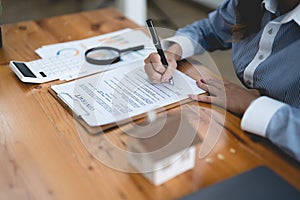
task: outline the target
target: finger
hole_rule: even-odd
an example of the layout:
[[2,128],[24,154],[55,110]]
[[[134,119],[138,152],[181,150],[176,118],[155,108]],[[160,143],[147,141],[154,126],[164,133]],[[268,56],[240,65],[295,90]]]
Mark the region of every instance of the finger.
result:
[[161,63],[156,63],[150,62],[152,69],[156,72],[160,74],[163,74],[166,70]]
[[224,89],[224,84],[226,83],[222,80],[216,79],[207,79],[209,80],[204,80],[205,83],[216,88],[220,89]]
[[204,80],[202,79],[196,81],[196,85],[200,88],[208,92],[209,90],[208,86]]
[[226,85],[224,85],[222,80],[212,79],[214,80],[208,79],[210,80],[203,80],[203,79],[201,80],[196,82],[198,87],[199,87],[210,93],[211,95],[218,96],[224,96],[224,95],[226,92]]
[[156,58],[156,54],[158,53],[150,53],[144,61],[146,65],[147,63],[148,65],[151,61],[158,60]]
[[201,80],[196,82],[197,86],[206,91],[212,95],[220,94],[219,93],[220,91],[221,90],[213,85],[207,84],[206,81],[205,82],[202,78]]
[[151,63],[147,64],[144,67],[144,69],[146,73],[148,76],[149,80],[153,83],[157,83],[161,82],[162,76],[162,74],[157,72],[154,70],[153,69]]
[[223,100],[217,97],[211,96],[210,96],[202,94],[203,95],[189,95],[190,98],[197,101],[201,102],[208,103],[216,105],[223,107],[225,106],[224,101],[221,101]]
[[151,64],[151,65],[154,71],[161,73],[161,74],[165,72],[165,69],[161,62],[161,61],[160,57],[158,53],[152,53],[145,59],[145,63],[149,64],[150,62]]
[[175,68],[171,66],[168,66],[164,73],[162,77],[162,82],[168,82],[171,78],[173,75],[175,71]]
[[168,82],[173,75],[177,67],[177,63],[174,57],[170,56],[166,58],[168,59],[168,65],[165,72],[164,73],[162,77],[162,81],[164,82]]
[[194,100],[207,103],[211,103],[212,101],[212,97],[207,95],[201,94],[203,95],[197,95],[191,94],[187,96],[190,96],[188,97]]

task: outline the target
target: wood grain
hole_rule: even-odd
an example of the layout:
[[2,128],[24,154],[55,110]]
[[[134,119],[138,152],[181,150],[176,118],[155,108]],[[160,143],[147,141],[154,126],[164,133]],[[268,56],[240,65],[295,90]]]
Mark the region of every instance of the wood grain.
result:
[[[48,91],[48,87],[54,83],[40,84],[25,84],[19,81],[8,66],[9,60],[23,60],[27,61],[39,58],[33,51],[43,45],[80,39],[126,28],[138,28],[135,24],[112,8],[66,15],[34,21],[29,21],[3,26],[3,40],[4,46],[0,51],[0,176],[0,199],[148,199],[175,199],[260,165],[267,165],[300,190],[300,167],[298,163],[290,158],[264,139],[256,138],[240,129],[240,118],[218,107],[207,104],[192,102],[184,108],[197,129],[200,136],[209,142],[210,136],[220,133],[217,142],[205,157],[201,158],[197,157],[195,168],[171,180],[160,186],[154,186],[138,173],[127,173],[112,168],[123,164],[129,171],[131,167],[125,157],[117,149],[127,149],[128,136],[123,132],[131,128],[136,124],[129,124],[102,134],[94,136],[88,134]],[[205,68],[195,64],[181,67],[181,70],[195,78],[200,77],[195,70],[201,68],[201,74]],[[200,152],[207,145],[203,143],[198,148]],[[183,109],[179,107],[169,112],[177,112]]]

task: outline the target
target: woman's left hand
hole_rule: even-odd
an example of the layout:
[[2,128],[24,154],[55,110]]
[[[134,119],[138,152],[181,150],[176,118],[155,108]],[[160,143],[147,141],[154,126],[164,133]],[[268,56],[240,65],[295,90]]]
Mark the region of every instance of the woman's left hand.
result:
[[190,98],[198,101],[215,104],[237,114],[243,114],[246,110],[252,101],[260,96],[259,90],[253,89],[246,89],[238,85],[225,80],[222,80],[214,78],[206,79],[201,79],[198,81],[196,81],[197,86],[201,88],[209,93],[209,95],[189,95]]

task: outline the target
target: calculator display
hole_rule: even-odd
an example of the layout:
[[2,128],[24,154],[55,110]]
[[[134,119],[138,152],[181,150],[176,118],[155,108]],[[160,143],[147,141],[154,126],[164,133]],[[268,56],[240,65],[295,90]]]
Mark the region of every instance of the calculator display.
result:
[[25,64],[26,63],[18,62],[13,62],[13,63],[23,75],[24,77],[28,77],[37,78],[32,72]]

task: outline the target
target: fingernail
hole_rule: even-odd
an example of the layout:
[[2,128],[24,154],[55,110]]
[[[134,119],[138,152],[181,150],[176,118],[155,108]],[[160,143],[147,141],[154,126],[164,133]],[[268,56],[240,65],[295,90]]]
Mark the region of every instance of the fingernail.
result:
[[168,82],[169,80],[169,78],[163,75],[162,78],[162,82]]
[[206,84],[205,80],[203,79],[200,80],[200,81],[205,84]]

